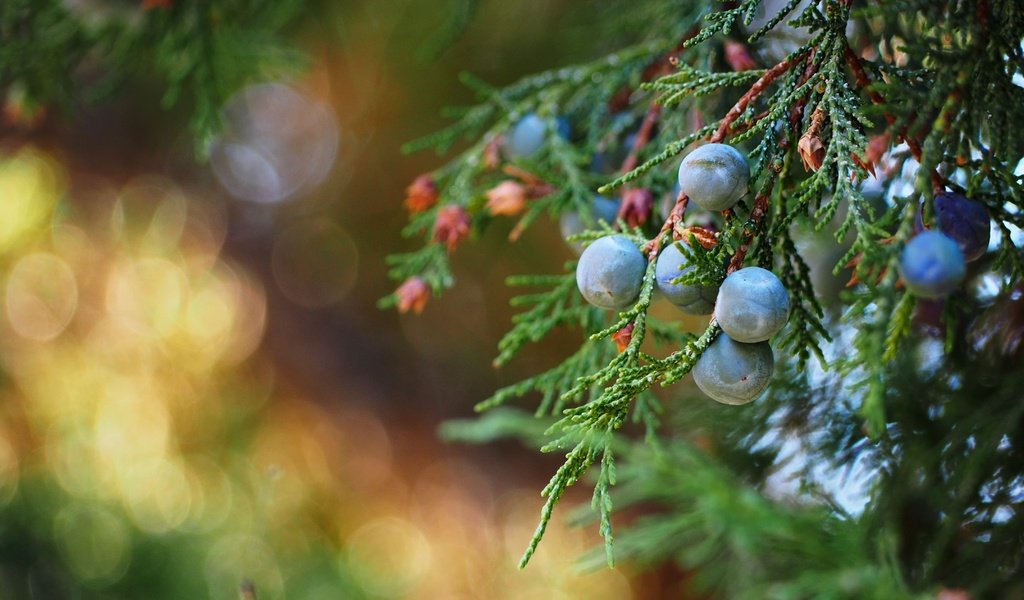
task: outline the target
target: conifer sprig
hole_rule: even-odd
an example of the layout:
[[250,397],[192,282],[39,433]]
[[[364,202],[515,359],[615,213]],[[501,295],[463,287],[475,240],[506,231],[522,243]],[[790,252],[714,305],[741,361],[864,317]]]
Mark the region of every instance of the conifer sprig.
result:
[[[802,27],[807,36],[764,67],[748,54],[722,69],[723,40],[753,22],[761,1],[745,0],[703,14],[703,24],[690,23],[678,45],[667,39],[625,50],[616,60],[545,73],[500,90],[467,79],[483,100],[451,127],[423,143],[444,150],[464,134],[480,140],[435,175],[446,189],[443,201],[476,210],[480,186],[491,179],[502,138],[529,110],[538,113],[552,133],[559,117],[569,117],[579,130],[567,138],[553,135],[535,157],[504,159],[539,174],[555,191],[529,204],[512,233],[516,238],[539,216],[588,211],[594,190],[603,195],[643,188],[674,202],[645,228],[630,229],[623,219],[571,238],[588,242],[616,231],[628,234],[650,259],[637,302],[625,311],[605,316],[580,304],[569,276],[544,281],[553,288],[515,301],[533,307],[517,316],[510,334],[501,342],[497,363],[505,363],[528,342],[538,341],[556,327],[579,326],[585,334],[579,350],[553,369],[503,389],[477,407],[484,410],[536,391],[543,397],[536,414],[560,416],[547,432],[545,450],[566,452],[564,463],[545,488],[540,523],[521,562],[525,566],[536,549],[559,500],[595,463],[599,463],[592,504],[605,542],[605,561],[612,563],[611,512],[619,431],[631,418],[646,425],[648,439],[657,444],[658,405],[651,393],[654,384],[671,385],[687,375],[720,331],[714,318],[699,336],[650,319],[655,260],[665,244],[674,243],[694,268],[673,283],[717,285],[728,275],[753,263],[775,272],[792,297],[789,325],[775,340],[802,372],[812,356],[846,386],[847,406],[844,441],[880,444],[892,433],[886,398],[893,365],[912,338],[917,297],[905,289],[898,268],[902,248],[920,229],[935,227],[934,195],[960,190],[983,202],[1001,236],[993,262],[1007,288],[1024,272],[1024,260],[1013,236],[1022,225],[1022,176],[1016,173],[1024,143],[995,127],[1024,119],[1024,95],[1012,77],[1022,75],[1022,13],[1008,0],[982,0],[961,3],[885,2],[854,10],[851,0],[812,2],[797,15],[799,0],[784,2],[745,38],[748,45],[766,41],[777,26]],[[689,198],[673,191],[674,159],[701,141],[751,145],[751,197],[702,224],[687,214]],[[856,333],[836,339],[812,280],[811,257],[798,248],[794,226],[808,224],[833,235],[842,256],[826,270],[854,269],[843,298],[849,303],[840,326]],[[948,351],[955,351],[959,298],[953,297],[943,311]],[[591,166],[617,145],[626,153],[619,171]],[[864,573],[899,579],[895,571],[866,560]],[[667,355],[643,345],[648,336],[670,344]],[[837,404],[818,399],[805,410],[836,410]],[[779,589],[798,594],[814,585],[793,584]],[[749,51],[743,42],[729,39],[732,52]],[[896,9],[919,12],[903,19],[892,16]],[[473,215],[474,230],[490,221]],[[958,30],[957,20],[970,22],[969,30]],[[865,32],[882,40],[871,47]],[[635,128],[630,142],[621,139]]]

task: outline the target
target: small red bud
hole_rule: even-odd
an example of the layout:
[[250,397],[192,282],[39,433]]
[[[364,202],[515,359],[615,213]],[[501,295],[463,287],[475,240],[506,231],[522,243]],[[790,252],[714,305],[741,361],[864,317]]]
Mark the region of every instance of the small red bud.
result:
[[468,213],[461,205],[448,205],[438,211],[434,229],[434,240],[447,246],[449,252],[453,252],[457,247],[470,233],[470,218]]
[[514,216],[519,214],[525,209],[527,201],[527,188],[523,184],[510,180],[505,180],[484,194],[488,199],[486,206],[489,213],[493,215],[501,215]]
[[417,177],[406,189],[406,194],[405,205],[411,214],[416,214],[428,210],[436,204],[439,196],[436,183],[430,174],[424,174]]
[[431,289],[424,280],[419,277],[411,277],[404,282],[395,292],[398,299],[398,309],[400,313],[405,313],[411,310],[416,314],[420,314],[425,307],[431,295]]
[[725,59],[726,61],[734,71],[744,71],[756,68],[756,63],[752,57],[746,44],[730,40],[726,40],[724,45]]
[[626,350],[632,340],[632,336],[635,324],[631,323],[626,326],[615,333],[611,336],[612,340],[616,343],[618,351],[620,353]]
[[497,136],[485,145],[483,152],[483,163],[488,170],[493,170],[497,169],[501,162],[501,147],[504,140],[502,136]]
[[891,141],[889,133],[887,132],[875,136],[870,139],[865,154],[865,162],[872,167],[868,170],[874,171],[874,165],[878,164],[884,155],[889,149]]
[[647,222],[650,218],[652,213],[654,202],[654,198],[651,192],[645,188],[635,188],[624,191],[621,203],[617,217],[623,220],[631,227],[638,227]]

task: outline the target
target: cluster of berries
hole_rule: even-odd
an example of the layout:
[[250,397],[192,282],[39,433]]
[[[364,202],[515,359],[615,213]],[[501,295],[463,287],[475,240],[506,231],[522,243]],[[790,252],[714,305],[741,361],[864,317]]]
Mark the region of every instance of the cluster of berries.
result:
[[[684,312],[691,314],[712,314],[723,331],[703,354],[694,367],[693,376],[699,388],[712,398],[725,404],[744,404],[757,398],[766,387],[773,371],[773,354],[768,342],[787,322],[790,310],[789,296],[781,281],[769,271],[758,267],[747,267],[733,272],[718,286],[681,283],[680,279],[695,268],[676,242],[662,249],[655,266],[656,285],[662,296]],[[588,302],[604,309],[622,310],[632,306],[640,296],[647,261],[640,249],[624,235],[610,235],[597,240],[584,250],[577,265],[576,278],[580,292]],[[725,210],[733,207],[746,192],[750,171],[745,158],[732,147],[721,144],[708,144],[690,152],[679,167],[679,189],[700,206],[708,210]]]
[[[680,280],[695,268],[676,241],[661,249],[655,268],[657,291],[686,314],[713,314],[723,333],[707,348],[692,370],[696,384],[709,396],[726,404],[744,404],[757,398],[766,387],[773,370],[773,353],[767,341],[784,327],[790,313],[790,296],[781,281],[769,271],[755,266],[733,271],[720,285],[682,284]],[[967,274],[965,263],[980,258],[989,247],[990,219],[985,206],[953,191],[935,196],[936,227],[919,233],[905,245],[899,260],[899,271],[908,290],[921,298],[943,298],[959,287]],[[624,310],[634,305],[639,297],[648,261],[639,247],[624,235],[606,235],[585,248],[578,242],[569,243],[581,255],[575,274],[582,296],[593,305],[610,310]],[[731,210],[747,192],[751,173],[745,156],[730,145],[710,142],[691,151],[679,165],[677,190],[702,209],[713,212]],[[588,214],[564,212],[559,223],[562,235],[567,238],[591,228],[600,220],[610,224],[621,218],[633,227],[632,213],[644,212],[643,223],[652,210],[653,197],[643,188],[626,191],[622,200],[595,195]],[[528,158],[543,149],[550,133],[546,121],[532,113],[522,118],[504,138],[502,149],[508,158]],[[527,197],[533,197],[528,185],[507,181],[488,192],[488,207],[494,214],[514,214],[521,211]],[[464,208],[456,206],[442,208],[435,227],[435,239],[447,244],[450,251],[468,234],[469,220]],[[407,203],[413,213],[427,209],[437,201],[437,188],[426,175],[410,185]],[[414,277],[399,289],[400,309],[421,311],[430,290]],[[556,134],[568,140],[571,133],[567,119],[558,118]]]

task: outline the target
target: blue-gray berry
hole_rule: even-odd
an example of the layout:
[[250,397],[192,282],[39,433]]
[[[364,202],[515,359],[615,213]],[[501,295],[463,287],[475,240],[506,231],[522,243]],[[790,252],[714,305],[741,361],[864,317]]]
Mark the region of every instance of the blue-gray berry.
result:
[[714,312],[715,317],[722,329],[735,341],[745,343],[753,343],[767,340],[783,328],[789,316],[790,302],[788,293],[780,280],[768,270],[758,267],[747,267],[734,272],[726,278],[720,288]]
[[508,156],[515,158],[527,158],[537,153],[544,144],[547,131],[546,122],[535,113],[529,113],[519,121],[508,135],[506,149]]
[[672,282],[677,278],[695,268],[680,249],[677,242],[669,245],[659,255],[656,265],[656,283],[658,288],[666,298],[684,312],[697,315],[708,314],[713,311],[715,302],[719,287],[706,285],[691,285]]
[[703,392],[716,401],[731,405],[741,405],[753,401],[764,391],[772,375],[774,364],[773,352],[768,342],[748,344],[735,341],[722,332],[704,352],[692,369],[693,380]]
[[688,154],[679,166],[678,181],[681,190],[695,203],[706,210],[719,211],[732,208],[747,191],[750,172],[746,159],[737,149],[725,144],[711,143],[699,147]]
[[647,264],[647,260],[634,243],[623,235],[605,236],[595,241],[584,250],[579,260],[576,271],[577,285],[582,295],[589,303],[605,309],[622,310],[633,305],[639,297]]

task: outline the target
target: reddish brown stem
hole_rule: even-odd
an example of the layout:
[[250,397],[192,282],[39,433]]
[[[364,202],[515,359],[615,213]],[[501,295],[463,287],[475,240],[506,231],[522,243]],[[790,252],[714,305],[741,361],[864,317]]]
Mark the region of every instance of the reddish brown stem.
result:
[[676,224],[682,221],[684,215],[688,204],[689,198],[685,193],[680,192],[674,205],[669,215],[658,234],[644,246],[643,252],[647,254],[649,260],[655,260],[660,251],[662,240],[669,231],[673,230]]
[[753,225],[744,231],[743,241],[730,261],[727,270],[727,274],[731,274],[742,267],[747,253],[752,243],[756,230],[766,215],[768,210],[771,193],[775,180],[773,179],[771,185],[761,194],[756,197],[750,217],[753,221]]
[[715,232],[700,226],[694,226],[682,227],[683,223],[677,223],[673,230],[673,238],[676,240],[686,240],[691,236],[703,247],[708,250],[712,249],[717,245],[718,239]]
[[654,102],[652,102],[647,112],[628,155],[622,165],[621,170],[624,174],[633,170],[637,165],[639,153],[647,144],[650,140],[655,126],[659,119],[662,109],[662,105]]
[[[671,51],[667,52],[651,63],[642,71],[640,81],[647,82],[660,76],[669,74],[678,64],[678,57],[685,49],[686,42],[699,32],[699,28],[694,27],[686,34]],[[626,108],[634,90],[633,86],[624,86],[609,99],[608,106],[610,112],[617,112]]]
[[[790,127],[795,130],[798,126],[808,99],[808,97],[804,96],[798,100],[791,110],[790,119]],[[813,59],[814,57],[814,51],[812,49],[806,69],[802,75],[798,85],[804,85],[814,74],[817,70],[817,66]],[[784,138],[780,143],[785,148],[788,144],[788,140]]]
[[546,181],[531,172],[521,168],[512,164],[507,164],[503,166],[503,172],[510,176],[517,178],[527,185],[536,186],[547,185]]
[[770,84],[804,58],[807,54],[805,53],[784,60],[766,71],[737,102],[725,116],[716,132],[709,140],[714,143],[719,143],[723,141],[729,132],[731,125],[744,113],[748,106],[762,94]]

